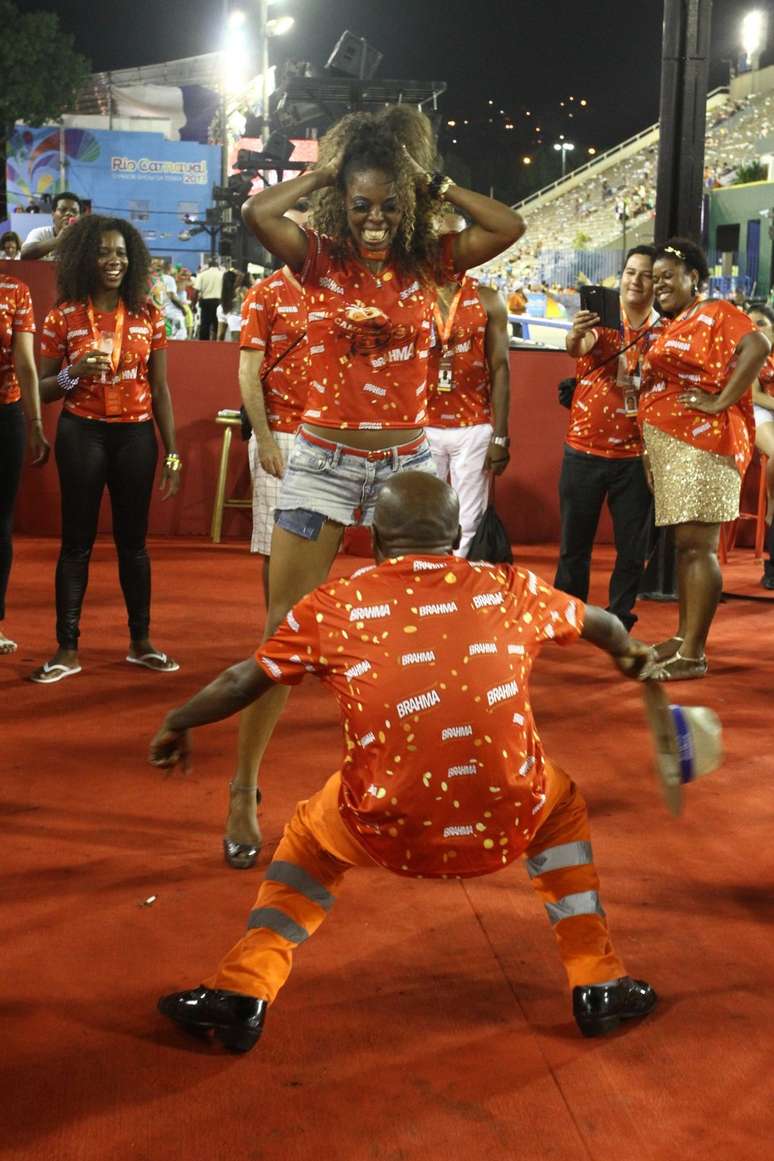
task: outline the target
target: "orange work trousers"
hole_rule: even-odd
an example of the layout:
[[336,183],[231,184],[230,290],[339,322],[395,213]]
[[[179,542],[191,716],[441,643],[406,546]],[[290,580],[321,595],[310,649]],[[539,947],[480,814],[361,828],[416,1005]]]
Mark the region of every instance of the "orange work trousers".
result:
[[[318,928],[333,905],[342,876],[350,867],[377,865],[345,827],[338,810],[340,776],[337,772],[315,796],[298,804],[263,878],[245,936],[231,949],[204,986],[235,991],[272,1002],[289,975],[295,949]],[[599,900],[599,880],[593,863],[586,804],[574,783],[560,768],[546,761],[546,801],[535,821],[535,830],[525,852],[528,875],[545,906],[571,987],[609,982],[624,976],[625,970],[612,948],[605,915]]]

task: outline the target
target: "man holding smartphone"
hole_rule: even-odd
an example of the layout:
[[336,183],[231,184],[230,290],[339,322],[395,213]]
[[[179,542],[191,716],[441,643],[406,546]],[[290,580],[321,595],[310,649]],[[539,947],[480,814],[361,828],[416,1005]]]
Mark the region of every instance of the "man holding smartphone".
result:
[[631,248],[626,257],[620,283],[621,327],[603,327],[599,315],[588,310],[579,311],[566,338],[566,351],[577,359],[575,387],[559,485],[561,522],[560,556],[554,584],[558,588],[585,601],[588,596],[592,549],[602,508],[606,499],[612,517],[617,558],[610,578],[608,608],[630,630],[637,618],[633,611],[646,554],[651,498],[642,463],[642,443],[636,416],[640,363],[661,320],[653,308],[653,246],[642,245]]
[[52,211],[52,226],[35,227],[29,232],[22,248],[20,257],[25,260],[45,259],[50,260],[56,259],[59,238],[69,225],[78,220],[81,214],[81,206],[80,199],[70,191],[63,191],[55,196]]

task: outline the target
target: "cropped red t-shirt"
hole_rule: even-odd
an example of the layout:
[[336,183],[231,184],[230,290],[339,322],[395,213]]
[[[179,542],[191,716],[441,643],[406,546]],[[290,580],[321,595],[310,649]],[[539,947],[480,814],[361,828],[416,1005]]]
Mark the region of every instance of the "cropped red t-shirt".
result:
[[[403,277],[391,266],[376,276],[352,257],[337,258],[332,239],[307,229],[308,247],[306,260],[298,277],[306,292],[310,371],[309,388],[303,420],[318,425],[343,429],[413,428],[426,423],[428,362],[435,291],[416,277]],[[441,241],[439,280],[454,280],[451,257],[453,236],[448,234]]]

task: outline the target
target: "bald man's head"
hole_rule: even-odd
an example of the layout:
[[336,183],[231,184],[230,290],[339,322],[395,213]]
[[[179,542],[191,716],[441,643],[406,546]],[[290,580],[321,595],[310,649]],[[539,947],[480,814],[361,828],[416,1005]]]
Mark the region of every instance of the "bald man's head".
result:
[[397,475],[381,489],[375,508],[373,526],[373,546],[377,560],[410,553],[450,554],[460,543],[459,503],[455,492],[450,486],[436,477],[424,472],[406,471]]

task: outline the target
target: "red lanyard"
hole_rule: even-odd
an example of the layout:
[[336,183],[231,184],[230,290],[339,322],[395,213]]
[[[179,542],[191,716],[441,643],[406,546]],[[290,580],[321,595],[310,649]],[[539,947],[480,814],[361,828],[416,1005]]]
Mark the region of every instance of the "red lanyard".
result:
[[[113,375],[112,380],[102,384],[105,413],[106,416],[117,417],[122,414],[122,404],[120,384],[115,381],[121,357],[123,343],[126,311],[123,301],[119,299],[115,313],[114,333],[112,350],[110,356]],[[93,304],[90,298],[85,305],[94,343],[99,343],[101,332],[96,324]]]
[[[122,351],[126,313],[126,309],[123,300],[119,299],[115,314],[115,320],[113,344],[111,355],[111,363],[114,375],[117,373]],[[85,306],[94,341],[98,343],[102,333],[96,323],[93,304],[90,298]]]
[[456,291],[448,312],[445,324],[442,316],[437,300],[433,303],[433,308],[434,318],[438,335],[441,341],[441,344],[445,350],[448,346],[454,321],[463,291],[463,287],[461,285]]

